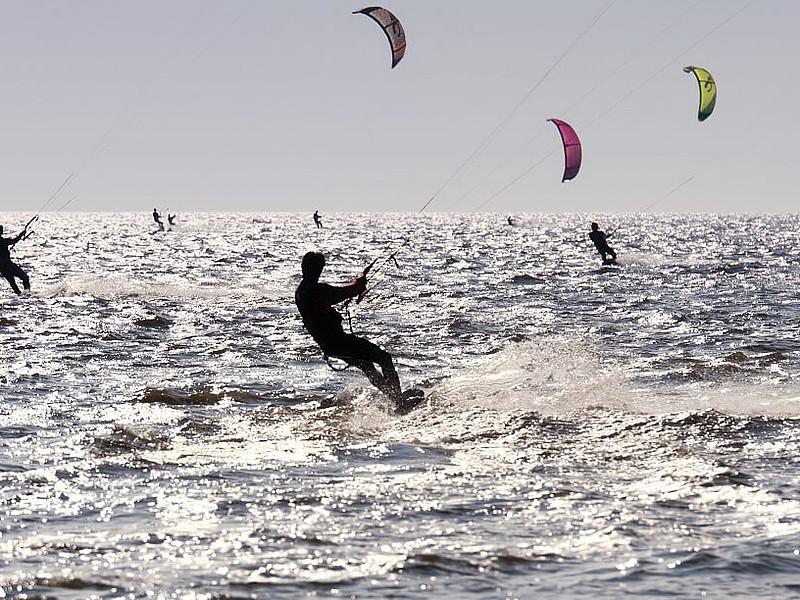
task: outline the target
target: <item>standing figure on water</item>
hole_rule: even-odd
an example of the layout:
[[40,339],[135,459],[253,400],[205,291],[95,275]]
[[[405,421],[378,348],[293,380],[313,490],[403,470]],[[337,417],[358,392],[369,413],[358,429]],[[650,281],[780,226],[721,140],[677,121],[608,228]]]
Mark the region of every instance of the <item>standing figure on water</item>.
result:
[[23,287],[26,291],[30,289],[29,277],[19,266],[11,261],[10,250],[15,244],[30,235],[27,231],[27,226],[16,236],[12,238],[2,238],[3,226],[0,224],[0,273],[9,283],[16,294],[20,296],[21,292],[15,280],[17,277],[22,281]]
[[608,244],[606,239],[613,234],[607,234],[601,230],[599,228],[598,224],[592,221],[589,236],[595,245],[602,258],[604,264],[616,264],[616,253]]
[[159,228],[159,231],[164,231],[164,225],[159,213],[158,212],[157,208],[153,208],[153,215],[154,221],[158,224]]
[[313,215],[313,219],[317,227],[318,228],[322,228],[321,216],[319,215],[318,210],[315,210],[314,214]]
[[[399,413],[406,412],[418,404],[424,397],[419,390],[413,389],[403,393],[391,355],[370,341],[352,334],[345,333],[342,326],[342,317],[332,306],[366,292],[366,274],[362,274],[346,286],[335,286],[318,282],[325,264],[325,256],[319,252],[307,252],[302,259],[302,279],[295,293],[295,300],[305,327],[327,357],[336,357],[362,370],[371,383],[394,402]],[[376,364],[380,366],[380,372],[376,369]]]

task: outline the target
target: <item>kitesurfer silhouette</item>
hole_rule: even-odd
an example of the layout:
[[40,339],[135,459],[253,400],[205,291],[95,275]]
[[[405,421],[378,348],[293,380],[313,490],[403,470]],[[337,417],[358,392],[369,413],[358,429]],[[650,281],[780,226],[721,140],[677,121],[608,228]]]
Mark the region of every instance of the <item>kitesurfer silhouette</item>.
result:
[[316,209],[313,215],[313,219],[318,229],[323,227],[322,225],[321,218],[317,210]]
[[30,290],[29,276],[17,265],[11,261],[10,250],[17,242],[26,238],[29,234],[27,231],[27,226],[16,236],[12,238],[2,238],[3,226],[0,224],[0,274],[9,282],[14,292],[18,295],[22,294],[16,283],[15,278],[19,278],[22,282],[24,290]]
[[[334,309],[334,305],[364,293],[366,289],[366,274],[357,277],[348,286],[335,286],[318,282],[325,264],[325,256],[319,252],[307,252],[302,259],[302,279],[295,292],[295,302],[301,315],[305,327],[327,357],[336,357],[360,369],[374,386],[395,402],[398,412],[406,412],[420,402],[422,395],[419,390],[409,390],[404,394],[390,354],[370,341],[352,334],[345,333],[342,326],[342,316]],[[375,365],[380,365],[380,373]]]
[[170,226],[172,226],[176,223],[175,222],[176,215],[172,214],[168,214],[168,222]]
[[164,231],[164,225],[159,214],[157,209],[155,207],[153,210],[153,215],[154,221],[158,224],[159,228],[160,231]]
[[595,245],[603,260],[603,264],[614,264],[617,256],[615,251],[608,245],[607,238],[611,236],[611,234],[607,234],[601,230],[599,228],[598,224],[592,221],[589,236]]

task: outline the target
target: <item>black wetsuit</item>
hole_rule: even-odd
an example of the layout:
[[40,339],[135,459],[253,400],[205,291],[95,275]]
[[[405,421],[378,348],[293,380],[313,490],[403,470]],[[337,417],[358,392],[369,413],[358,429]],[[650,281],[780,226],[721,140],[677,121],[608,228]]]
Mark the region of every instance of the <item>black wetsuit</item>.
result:
[[318,228],[322,228],[321,218],[317,211],[316,210],[313,216],[313,219],[317,227]]
[[[613,249],[607,244],[607,235],[601,230],[595,229],[589,232],[589,236],[595,245],[602,258],[604,263],[610,262],[615,260],[617,255]],[[610,254],[610,259],[606,257]]]
[[17,265],[11,261],[10,252],[10,248],[24,237],[25,230],[13,238],[6,238],[0,237],[0,273],[9,283],[16,294],[22,294],[14,278],[18,278],[22,281],[24,290],[29,290],[30,286],[29,279],[26,273]]
[[[366,279],[358,278],[347,286],[338,287],[310,280],[302,279],[295,293],[295,301],[303,320],[304,325],[326,356],[339,358],[363,371],[372,384],[398,403],[401,397],[400,383],[390,354],[368,340],[344,332],[342,325],[342,317],[332,306],[356,296],[366,289]],[[376,362],[381,368],[382,374],[375,367]]]

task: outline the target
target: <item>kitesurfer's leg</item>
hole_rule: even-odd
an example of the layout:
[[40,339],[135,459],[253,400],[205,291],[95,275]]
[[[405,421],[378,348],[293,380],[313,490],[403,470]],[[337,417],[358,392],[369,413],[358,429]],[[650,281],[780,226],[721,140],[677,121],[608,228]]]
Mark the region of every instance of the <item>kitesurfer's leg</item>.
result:
[[402,395],[402,391],[398,375],[394,366],[392,358],[390,354],[377,347],[378,352],[374,357],[374,361],[380,365],[384,380],[387,381],[392,391],[394,400],[398,398]]
[[25,272],[17,265],[12,263],[11,267],[12,267],[11,271],[12,279],[13,281],[13,277],[18,277],[22,282],[24,290],[30,290],[30,285],[29,278]]
[[17,285],[13,275],[9,273],[8,274],[4,273],[3,272],[3,276],[9,283],[14,292],[18,295],[21,295],[21,292]]
[[[328,354],[340,356],[364,372],[371,383],[385,394],[397,402],[402,394],[399,378],[396,371],[390,354],[368,340],[352,335],[347,335],[341,342],[336,352],[328,352]],[[375,363],[379,365],[381,369],[380,374],[375,367]]]
[[370,382],[375,387],[388,397],[397,402],[400,396],[397,388],[385,377],[377,370],[372,362],[364,360],[353,361],[352,364],[361,370]]

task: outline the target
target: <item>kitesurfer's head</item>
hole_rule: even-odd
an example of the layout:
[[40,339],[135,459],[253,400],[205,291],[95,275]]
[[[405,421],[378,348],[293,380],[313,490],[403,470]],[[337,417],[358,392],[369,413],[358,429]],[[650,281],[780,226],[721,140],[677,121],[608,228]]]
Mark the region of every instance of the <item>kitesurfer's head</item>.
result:
[[593,230],[597,230],[599,226],[598,225],[597,223],[593,222],[591,224],[591,229]]
[[305,254],[302,260],[302,268],[303,278],[316,281],[320,276],[325,264],[325,258],[323,254],[319,252],[312,251]]

